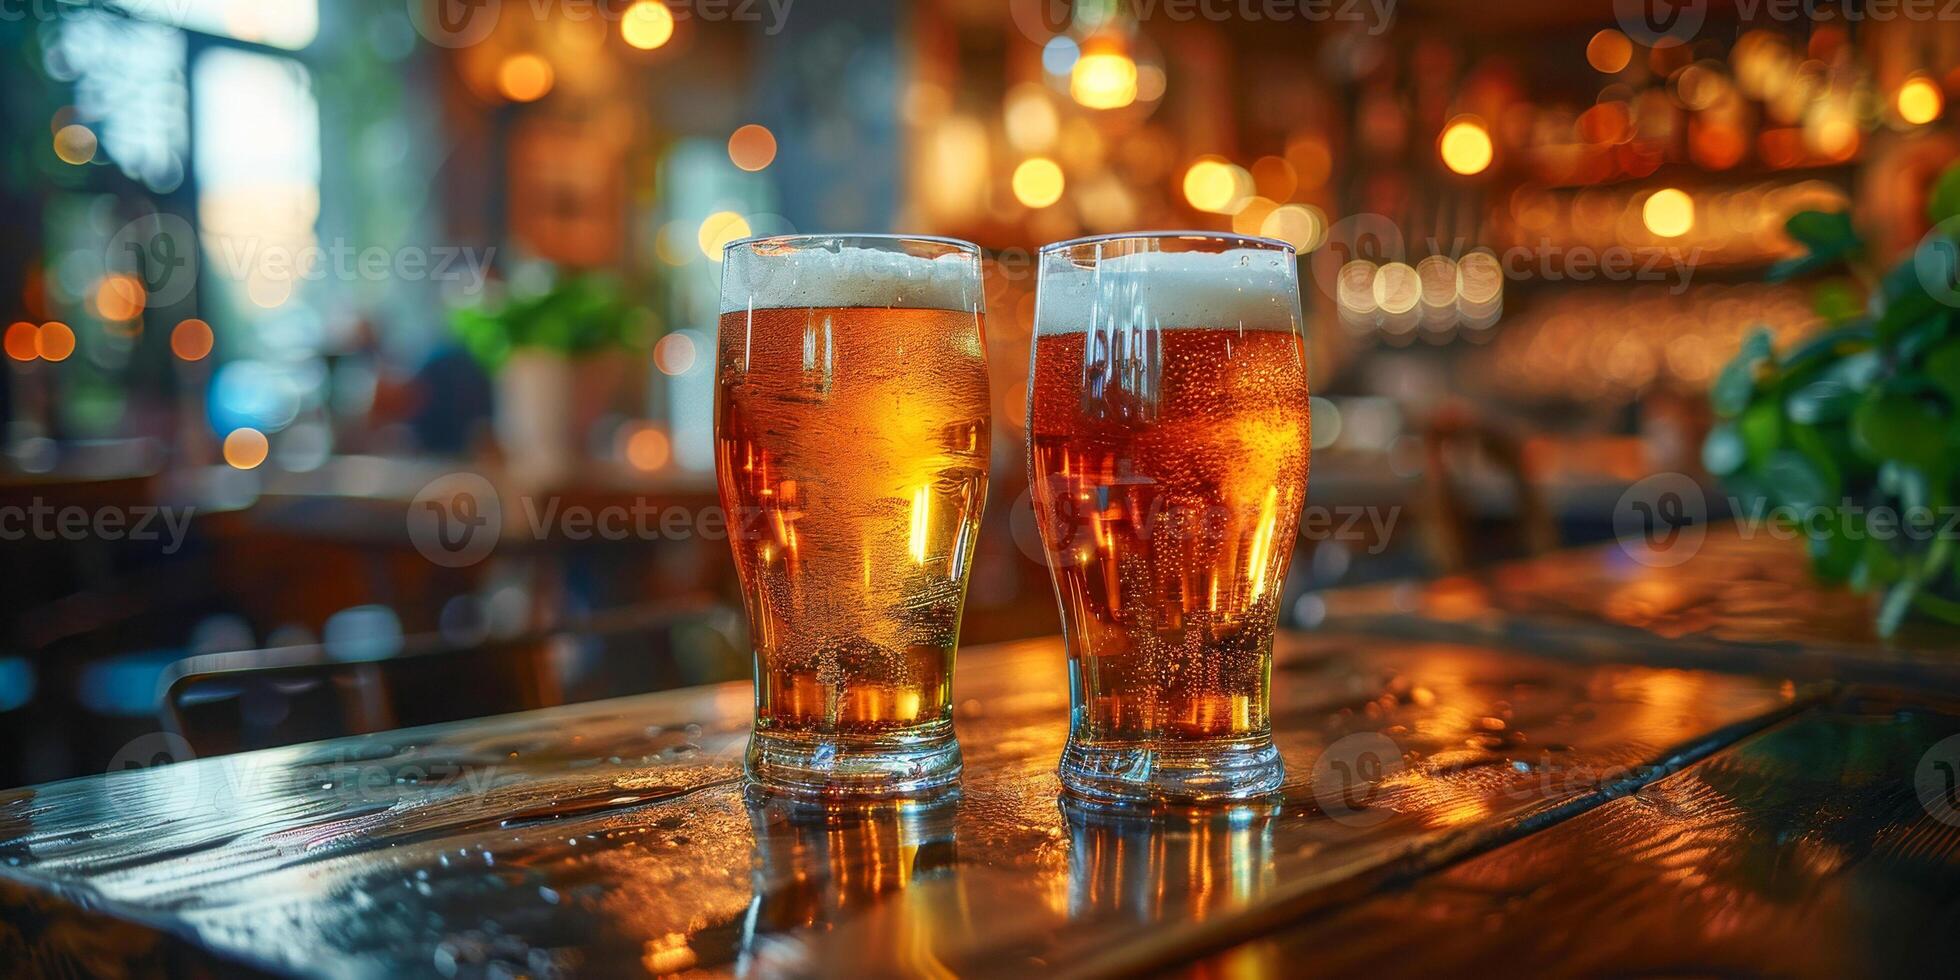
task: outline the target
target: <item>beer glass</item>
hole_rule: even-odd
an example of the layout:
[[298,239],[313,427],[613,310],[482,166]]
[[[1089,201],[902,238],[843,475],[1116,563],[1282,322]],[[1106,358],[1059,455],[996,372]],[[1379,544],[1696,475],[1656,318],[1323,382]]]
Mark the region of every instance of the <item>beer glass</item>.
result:
[[1309,401],[1294,251],[1281,241],[1208,233],[1160,233],[1089,238],[1049,245],[1041,250],[1029,397],[1030,482],[1037,522],[1061,607],[1071,686],[1070,731],[1059,770],[1065,789],[1085,800],[1109,803],[1195,803],[1256,798],[1278,789],[1284,769],[1270,736],[1269,683],[1279,601],[1309,474]]
[[880,236],[790,236],[737,241],[724,250],[717,360],[715,443],[717,476],[748,617],[754,656],[756,717],[745,766],[752,781],[806,798],[914,795],[958,780],[962,761],[952,726],[951,678],[970,560],[986,493],[990,443],[990,403],[983,342],[983,297],[977,247],[953,240]]

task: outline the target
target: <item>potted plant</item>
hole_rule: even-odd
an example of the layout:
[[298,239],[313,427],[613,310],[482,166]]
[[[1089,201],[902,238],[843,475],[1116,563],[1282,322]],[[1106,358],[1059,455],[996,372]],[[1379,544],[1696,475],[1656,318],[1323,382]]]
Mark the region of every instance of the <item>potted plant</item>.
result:
[[524,482],[549,483],[563,480],[574,468],[591,427],[612,406],[640,359],[629,355],[644,350],[652,338],[648,314],[629,303],[615,280],[592,272],[563,276],[544,292],[507,296],[501,303],[453,309],[450,319],[463,344],[496,379],[495,433],[512,477]]
[[1960,231],[1960,170],[1959,164],[1938,178],[1928,204],[1933,230],[1891,270],[1879,275],[1848,215],[1805,211],[1789,218],[1785,230],[1806,252],[1771,268],[1772,281],[1848,269],[1851,278],[1823,279],[1815,289],[1815,308],[1827,325],[1822,333],[1779,355],[1765,330],[1750,335],[1713,385],[1712,398],[1718,421],[1704,444],[1704,464],[1742,500],[1813,516],[1801,522],[1814,572],[1822,580],[1843,583],[1876,596],[1878,633],[1889,637],[1909,613],[1960,624],[1960,551],[1950,524],[1960,487],[1960,289],[1956,289],[1956,231]]

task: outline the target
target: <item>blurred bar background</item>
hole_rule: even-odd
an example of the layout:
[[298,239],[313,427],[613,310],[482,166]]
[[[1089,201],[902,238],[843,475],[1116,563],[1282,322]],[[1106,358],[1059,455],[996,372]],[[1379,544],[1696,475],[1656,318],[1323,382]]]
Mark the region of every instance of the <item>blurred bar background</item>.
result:
[[1851,210],[1884,259],[1906,252],[1926,233],[1924,187],[1960,150],[1943,105],[1960,87],[1960,23],[1934,18],[1777,19],[1766,6],[1683,4],[1674,23],[1626,22],[1611,0],[1381,0],[1299,4],[1001,0],[503,0],[44,0],[0,5],[0,215],[5,602],[0,603],[0,787],[177,757],[747,676],[746,630],[713,509],[713,346],[721,245],[752,233],[894,231],[967,237],[985,248],[996,449],[990,507],[968,594],[967,643],[1052,633],[1058,624],[1025,493],[1024,401],[1037,246],[1077,235],[1151,228],[1231,229],[1297,245],[1311,333],[1315,467],[1284,621],[1311,628],[1331,587],[1440,574],[1608,537],[1624,490],[1651,472],[1701,473],[1709,383],[1755,324],[1794,340],[1855,295],[1843,283],[1764,283],[1771,263],[1799,254],[1782,225],[1797,210]]

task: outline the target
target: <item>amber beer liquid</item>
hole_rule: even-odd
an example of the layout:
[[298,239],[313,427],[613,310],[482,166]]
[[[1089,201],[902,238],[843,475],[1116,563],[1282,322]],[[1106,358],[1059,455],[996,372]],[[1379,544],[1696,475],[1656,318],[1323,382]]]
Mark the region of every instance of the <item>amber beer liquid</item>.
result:
[[753,301],[721,314],[717,353],[716,466],[754,646],[757,716],[748,761],[752,776],[809,795],[879,795],[918,791],[958,777],[959,757],[951,726],[951,680],[968,568],[986,491],[990,440],[990,410],[977,281],[969,292],[958,256],[938,259],[860,249],[785,255],[774,270],[767,255],[729,260],[749,263]]
[[1062,609],[1070,666],[1073,714],[1062,776],[1072,792],[1091,798],[1175,800],[1242,798],[1275,789],[1283,772],[1270,741],[1269,688],[1278,606],[1307,485],[1310,435],[1309,398],[1290,254],[1234,251],[1222,253],[1144,253],[1106,261],[1098,275],[1043,275],[1030,385],[1030,466],[1035,510]]

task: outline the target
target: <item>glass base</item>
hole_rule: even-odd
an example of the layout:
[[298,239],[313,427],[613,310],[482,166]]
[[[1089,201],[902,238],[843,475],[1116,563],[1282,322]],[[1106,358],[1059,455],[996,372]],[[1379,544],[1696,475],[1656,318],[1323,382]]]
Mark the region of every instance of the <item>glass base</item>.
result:
[[949,721],[929,725],[902,735],[870,737],[758,731],[752,735],[744,761],[749,780],[775,793],[806,799],[875,799],[923,794],[957,784],[963,767],[960,749]]
[[1268,736],[1200,743],[1161,742],[1149,745],[1130,743],[1087,745],[1072,739],[1066,747],[1058,770],[1064,789],[1075,798],[1088,803],[1118,805],[1203,804],[1257,800],[1277,793],[1284,780],[1284,766],[1278,751]]

